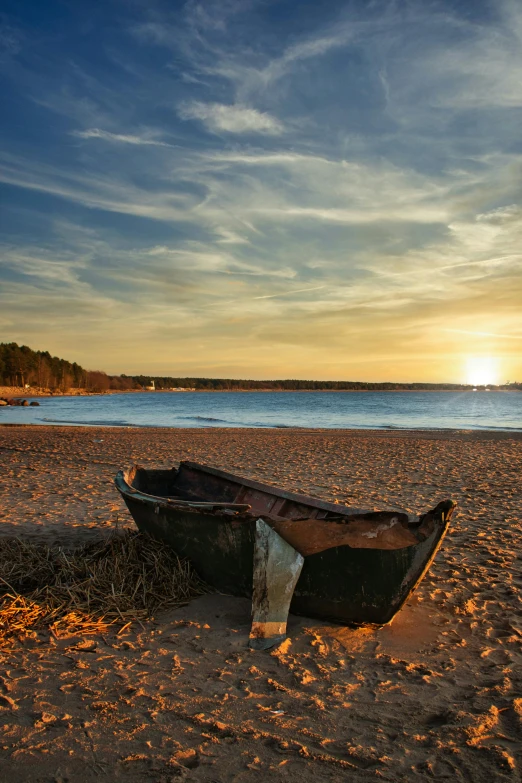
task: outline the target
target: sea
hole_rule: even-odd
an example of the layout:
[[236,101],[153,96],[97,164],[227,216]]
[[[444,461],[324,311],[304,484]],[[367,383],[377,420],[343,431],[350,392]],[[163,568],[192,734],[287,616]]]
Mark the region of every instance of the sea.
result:
[[0,423],[18,423],[42,425],[109,426],[127,427],[238,428],[308,428],[331,429],[426,430],[485,430],[522,431],[522,392],[469,391],[463,392],[376,392],[144,392],[107,394],[96,396],[63,396],[38,399],[39,407],[0,407]]

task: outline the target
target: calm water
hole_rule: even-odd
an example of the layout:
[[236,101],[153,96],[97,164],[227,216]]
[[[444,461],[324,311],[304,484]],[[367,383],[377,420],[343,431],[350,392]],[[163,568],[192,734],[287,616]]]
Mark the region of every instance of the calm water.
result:
[[174,392],[152,393],[145,392],[102,396],[40,398],[40,407],[30,408],[0,407],[0,423],[62,424],[124,426],[198,427],[281,427],[383,429],[457,429],[522,430],[522,392],[305,392],[238,392],[216,393],[209,392],[185,393]]

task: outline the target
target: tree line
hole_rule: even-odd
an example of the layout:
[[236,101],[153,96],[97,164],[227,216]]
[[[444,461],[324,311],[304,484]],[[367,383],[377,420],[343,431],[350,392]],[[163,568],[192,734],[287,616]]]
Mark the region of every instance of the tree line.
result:
[[51,355],[46,351],[34,351],[24,345],[20,346],[16,343],[0,343],[0,381],[7,386],[24,386],[28,384],[44,388],[53,388],[65,390],[71,387],[81,386],[85,380],[85,371],[79,365]]
[[[65,392],[73,388],[93,392],[139,390],[154,383],[157,390],[177,388],[191,388],[202,391],[312,391],[316,390],[341,391],[445,390],[463,390],[471,387],[462,384],[440,383],[412,383],[300,380],[296,379],[276,380],[261,380],[196,378],[164,376],[126,375],[110,375],[100,370],[86,370],[76,363],[52,356],[46,351],[34,351],[27,346],[14,343],[0,343],[0,386],[23,387],[27,384],[41,388]],[[522,390],[522,384],[513,383],[508,386],[496,387]]]
[[77,363],[53,356],[47,351],[35,351],[24,345],[20,346],[16,343],[0,343],[0,385],[10,387],[23,387],[27,385],[43,389],[65,392],[71,389],[79,389],[95,392],[141,388],[131,379],[127,379],[120,376],[110,376],[101,371],[92,371],[86,370]]
[[288,379],[271,380],[220,379],[159,376],[141,376],[132,376],[140,386],[146,386],[154,379],[156,390],[163,390],[173,388],[193,388],[197,390],[218,391],[243,391],[247,390],[256,391],[314,391],[327,390],[332,391],[407,390],[460,390],[465,388],[462,384],[440,383],[406,383],[384,382],[332,381]]

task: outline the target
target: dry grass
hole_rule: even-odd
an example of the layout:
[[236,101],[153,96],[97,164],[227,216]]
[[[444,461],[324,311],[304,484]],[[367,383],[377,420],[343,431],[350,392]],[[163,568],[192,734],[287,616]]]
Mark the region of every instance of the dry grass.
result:
[[195,596],[209,591],[208,587],[201,581],[187,560],[182,560],[166,546],[141,533],[126,531],[71,551],[13,538],[3,538],[0,547],[0,644],[10,638],[35,636],[37,631],[47,629],[56,636],[102,632],[112,625],[121,631],[132,623],[150,618],[158,610],[182,605]]

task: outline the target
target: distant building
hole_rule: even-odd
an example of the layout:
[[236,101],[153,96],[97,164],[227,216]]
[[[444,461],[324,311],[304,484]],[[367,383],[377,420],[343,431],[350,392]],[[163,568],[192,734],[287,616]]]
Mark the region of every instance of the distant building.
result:
[[153,379],[150,384],[151,385],[146,386],[145,389],[145,390],[150,391],[155,391],[155,382]]

